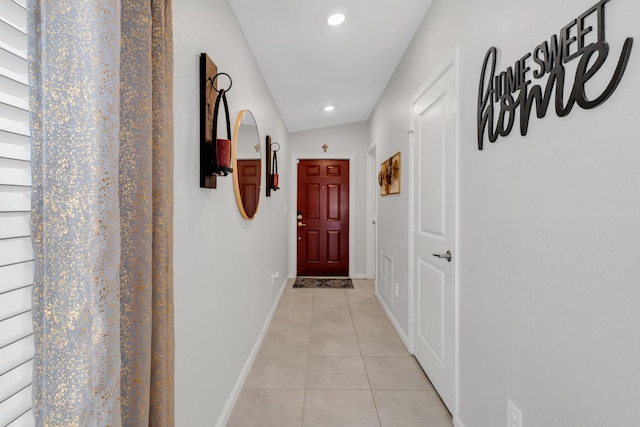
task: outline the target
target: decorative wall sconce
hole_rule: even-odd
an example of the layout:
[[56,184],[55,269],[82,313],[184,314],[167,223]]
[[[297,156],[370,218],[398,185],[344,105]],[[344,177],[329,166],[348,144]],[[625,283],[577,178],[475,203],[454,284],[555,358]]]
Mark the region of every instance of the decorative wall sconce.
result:
[[[231,89],[232,83],[231,77],[225,73],[218,73],[216,66],[206,54],[202,53],[200,57],[200,119],[201,123],[200,154],[200,187],[216,189],[217,183],[217,176],[226,176],[233,171],[231,167],[231,127],[226,93]],[[224,108],[227,135],[226,139],[218,137],[218,122],[219,110],[221,101]],[[230,80],[227,89],[218,89],[216,80],[221,76],[225,76]]]
[[279,180],[277,158],[277,153],[280,149],[280,145],[276,142],[272,142],[271,137],[267,135],[266,140],[266,188],[266,196],[270,197],[272,189],[274,191],[279,190]]

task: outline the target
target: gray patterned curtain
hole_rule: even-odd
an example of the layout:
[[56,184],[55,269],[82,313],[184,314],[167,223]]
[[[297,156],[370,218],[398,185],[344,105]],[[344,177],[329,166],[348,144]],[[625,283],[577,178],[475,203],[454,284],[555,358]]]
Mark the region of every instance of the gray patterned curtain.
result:
[[173,59],[171,1],[113,0],[28,0],[33,187],[32,202],[32,232],[36,267],[33,293],[35,348],[34,389],[34,413],[38,426],[174,426],[173,245],[173,127],[172,119]]

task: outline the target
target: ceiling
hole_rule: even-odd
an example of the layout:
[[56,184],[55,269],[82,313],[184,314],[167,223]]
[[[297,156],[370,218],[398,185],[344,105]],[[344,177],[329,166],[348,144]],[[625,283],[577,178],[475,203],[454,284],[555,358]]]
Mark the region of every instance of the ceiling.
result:
[[[231,5],[278,107],[290,132],[319,128],[367,120],[428,9],[432,0],[230,0]],[[346,16],[345,23],[336,27],[329,26],[326,21],[331,14],[340,12]],[[336,108],[330,112],[323,111],[328,104]]]

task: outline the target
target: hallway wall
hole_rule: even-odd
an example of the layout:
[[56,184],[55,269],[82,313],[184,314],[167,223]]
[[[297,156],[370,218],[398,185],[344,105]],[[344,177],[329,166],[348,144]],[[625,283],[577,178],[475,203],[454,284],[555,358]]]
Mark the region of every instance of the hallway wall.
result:
[[[531,118],[528,136],[520,136],[517,122],[512,134],[477,150],[476,108],[481,67],[487,50],[494,45],[499,51],[497,70],[504,70],[595,4],[595,0],[516,2],[508,0],[435,0],[369,121],[370,140],[376,145],[379,160],[399,151],[407,154],[410,101],[441,61],[459,44],[462,50],[460,123],[459,224],[460,307],[460,391],[457,427],[505,427],[507,399],[511,399],[521,408],[525,426],[579,426],[584,427],[640,425],[640,413],[636,408],[640,395],[640,315],[637,306],[640,299],[640,198],[638,98],[640,94],[640,26],[640,3],[634,0],[617,0],[606,3],[606,37],[611,51],[605,65],[587,85],[589,95],[598,96],[611,77],[626,37],[635,37],[636,44],[620,86],[605,104],[587,111],[576,106],[566,118],[556,117],[553,103],[544,119]],[[409,198],[409,168],[402,167],[402,195],[378,199],[379,249],[392,257],[400,294],[392,312],[398,325],[408,333],[408,249],[407,241]],[[575,63],[566,66],[569,73],[575,69]],[[568,85],[573,82],[573,75],[568,73]]]
[[[263,184],[257,216],[252,222],[242,219],[236,206],[231,176],[218,179],[218,189],[199,189],[199,54],[205,51],[217,65],[219,71],[228,73],[233,79],[233,86],[227,95],[233,121],[239,109],[251,109],[257,121],[264,155],[264,140],[267,134],[281,144],[281,182],[288,182],[288,157],[287,130],[237,22],[230,6],[226,0],[184,0],[174,5],[175,80],[174,85],[175,153],[175,206],[174,229],[175,234],[174,261],[176,359],[176,426],[211,426],[223,421],[235,396],[237,383],[287,275],[288,267],[287,190],[274,192],[270,198],[265,197]],[[273,284],[271,277],[273,271],[279,271],[280,277]]]
[[[365,198],[366,194],[366,161],[368,138],[368,127],[366,122],[351,124],[291,133],[289,137],[289,145],[291,154],[297,154],[314,156],[349,155],[355,155],[355,164],[350,166],[355,168],[355,193],[350,196],[355,198],[355,212],[350,213],[354,216],[355,233],[354,238],[354,252],[350,253],[350,257],[354,257],[354,266],[353,277],[365,278],[365,262],[366,204]],[[325,143],[328,147],[326,154],[322,148]]]

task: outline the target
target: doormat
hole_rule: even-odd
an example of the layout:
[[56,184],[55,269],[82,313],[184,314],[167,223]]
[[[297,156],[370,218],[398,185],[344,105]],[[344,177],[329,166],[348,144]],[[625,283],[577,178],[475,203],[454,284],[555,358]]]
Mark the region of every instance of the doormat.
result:
[[294,283],[293,288],[323,288],[346,289],[353,289],[354,287],[351,278],[319,278],[301,277],[297,277]]

